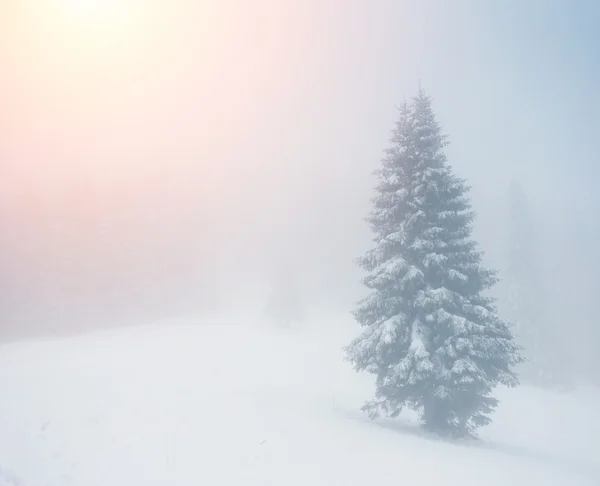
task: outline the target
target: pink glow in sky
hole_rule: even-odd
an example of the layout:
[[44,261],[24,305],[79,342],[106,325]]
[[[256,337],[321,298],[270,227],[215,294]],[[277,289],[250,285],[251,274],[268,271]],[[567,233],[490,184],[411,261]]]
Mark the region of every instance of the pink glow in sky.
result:
[[[26,262],[35,275],[60,274],[59,281],[75,276],[66,293],[96,280],[118,282],[120,273],[132,274],[130,280],[182,275],[218,265],[262,268],[263,277],[282,259],[289,260],[295,252],[292,242],[300,238],[315,251],[320,245],[306,236],[325,227],[349,224],[339,212],[364,201],[346,203],[322,190],[334,181],[334,191],[363,178],[355,161],[361,148],[346,146],[334,156],[331,150],[352,126],[350,89],[373,82],[376,75],[363,68],[375,60],[354,36],[362,21],[358,6],[345,22],[337,22],[336,2],[220,1],[112,1],[87,4],[82,0],[24,0],[0,6],[1,113],[0,118],[3,183],[2,216],[11,229],[4,241],[15,261]],[[16,270],[16,280],[27,286],[31,278]],[[310,223],[313,210],[330,217]],[[336,235],[321,251],[328,251],[340,241]],[[338,83],[349,75],[355,78],[347,88]],[[345,179],[335,181],[339,167],[345,167]],[[358,48],[350,58],[345,50],[354,44]],[[366,98],[361,110],[370,108]]]
[[536,94],[552,96],[545,103],[524,88],[531,62],[519,66],[514,53],[503,52],[509,41],[492,36],[494,20],[484,16],[486,2],[433,0],[413,1],[383,0],[16,0],[0,2],[0,258],[8,290],[28,304],[85,294],[92,297],[111,292],[126,302],[128,292],[158,296],[169,302],[186,291],[193,298],[203,283],[230,285],[233,280],[270,281],[273,268],[291,264],[312,287],[313,295],[347,310],[362,291],[353,261],[368,245],[370,236],[364,221],[374,180],[369,176],[378,163],[403,96],[413,94],[419,79],[432,92],[440,120],[450,135],[449,157],[456,170],[473,184],[478,236],[493,267],[502,259],[504,205],[511,177],[519,178],[548,219],[551,233],[556,222],[569,218],[573,202],[581,184],[566,161],[586,159],[586,146],[574,149],[565,135],[571,117],[561,106],[577,106],[569,96],[578,91],[549,79],[531,84]]

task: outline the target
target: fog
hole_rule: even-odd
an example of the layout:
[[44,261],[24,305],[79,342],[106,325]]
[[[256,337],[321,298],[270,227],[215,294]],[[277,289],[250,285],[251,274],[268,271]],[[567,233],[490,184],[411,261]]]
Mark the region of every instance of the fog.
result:
[[456,172],[470,182],[477,218],[475,231],[489,265],[503,272],[508,266],[510,183],[517,180],[528,200],[550,325],[558,331],[555,350],[575,375],[599,365],[594,355],[599,338],[594,303],[600,289],[596,248],[600,229],[597,150],[600,60],[596,24],[600,9],[594,2],[541,1],[519,2],[356,0],[258,1],[150,2],[116,24],[74,25],[46,2],[3,2],[0,8],[0,199],[3,336],[8,337],[53,334],[157,317],[214,315],[264,307],[284,268],[312,314],[347,315],[363,292],[354,259],[368,247],[371,237],[365,222],[374,183],[371,173],[378,165],[397,114],[397,106],[421,84],[434,97],[434,107],[451,141],[447,155]]

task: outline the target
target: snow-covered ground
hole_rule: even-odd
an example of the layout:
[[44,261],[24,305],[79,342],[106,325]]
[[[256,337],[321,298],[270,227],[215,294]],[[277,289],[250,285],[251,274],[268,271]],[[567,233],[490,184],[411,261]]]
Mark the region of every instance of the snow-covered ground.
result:
[[482,441],[458,444],[437,441],[422,434],[409,417],[371,422],[358,409],[371,396],[371,378],[356,374],[341,359],[340,347],[347,340],[325,321],[309,330],[279,330],[253,324],[203,324],[174,322],[102,332],[81,337],[9,344],[0,347],[0,468],[29,486],[240,485],[340,485],[393,484],[461,486],[572,486],[600,484],[599,414],[600,391],[586,388],[568,395],[524,388],[499,391],[502,401],[493,425],[481,431]]

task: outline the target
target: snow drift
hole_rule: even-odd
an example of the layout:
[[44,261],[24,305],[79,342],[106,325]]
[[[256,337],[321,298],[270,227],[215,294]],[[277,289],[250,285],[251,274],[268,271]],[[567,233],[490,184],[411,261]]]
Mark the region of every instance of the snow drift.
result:
[[0,348],[0,466],[18,475],[24,486],[239,485],[356,485],[403,482],[415,485],[507,486],[600,485],[600,460],[595,442],[600,430],[596,412],[600,401],[599,391],[585,388],[568,395],[530,389],[498,390],[502,402],[491,426],[482,430],[480,441],[453,443],[436,440],[421,433],[411,416],[403,415],[397,420],[371,421],[358,410],[372,392],[370,377],[356,374],[342,359],[341,346],[348,340],[325,321],[309,330],[279,330],[253,324],[197,324],[190,322],[173,322],[101,332],[80,337],[9,344]]

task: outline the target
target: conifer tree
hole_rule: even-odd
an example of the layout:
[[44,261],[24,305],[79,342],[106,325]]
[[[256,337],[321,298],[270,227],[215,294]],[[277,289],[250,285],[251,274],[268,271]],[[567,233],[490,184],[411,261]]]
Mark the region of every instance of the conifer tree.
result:
[[522,360],[508,325],[498,317],[493,299],[484,294],[496,283],[495,273],[482,267],[482,256],[471,236],[474,217],[465,181],[455,176],[443,153],[447,142],[432,110],[430,98],[421,88],[416,97],[402,105],[389,148],[376,175],[379,180],[368,221],[375,236],[375,245],[358,263],[368,273],[363,282],[371,292],[359,304],[353,315],[363,328],[362,333],[345,348],[347,358],[358,371],[365,371],[376,375],[376,397],[362,408],[374,419],[382,413],[395,418],[405,406],[417,411],[427,429],[446,436],[470,435],[479,427],[490,423],[490,414],[499,402],[492,395],[493,388],[499,384],[515,387],[519,382],[512,367]]
[[297,278],[289,266],[281,269],[276,280],[267,304],[263,312],[265,316],[277,322],[280,326],[288,328],[294,324],[298,324],[305,318],[305,303],[302,298],[301,291]]
[[554,335],[553,328],[544,312],[545,294],[541,280],[535,231],[530,209],[527,199],[521,187],[516,181],[512,181],[510,188],[509,213],[509,257],[505,280],[506,294],[505,304],[506,314],[513,326],[517,342],[524,347],[527,360],[521,371],[522,379],[537,385],[550,385],[556,381],[549,348]]

